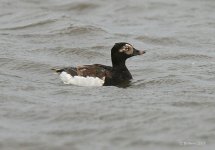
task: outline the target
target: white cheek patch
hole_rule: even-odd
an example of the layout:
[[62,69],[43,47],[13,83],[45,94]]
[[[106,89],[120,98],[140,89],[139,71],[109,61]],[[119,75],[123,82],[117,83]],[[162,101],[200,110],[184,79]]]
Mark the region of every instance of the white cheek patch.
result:
[[119,51],[119,52],[123,52],[127,54],[127,55],[131,55],[133,52],[133,48],[130,44],[126,44],[126,45],[122,47]]
[[119,52],[125,52],[126,51],[124,47],[120,49]]

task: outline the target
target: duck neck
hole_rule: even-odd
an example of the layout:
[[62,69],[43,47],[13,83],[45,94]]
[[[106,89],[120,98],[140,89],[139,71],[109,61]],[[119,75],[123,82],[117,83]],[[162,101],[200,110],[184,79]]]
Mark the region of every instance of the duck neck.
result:
[[125,60],[118,61],[114,61],[112,60],[112,61],[113,70],[120,71],[128,71],[128,70],[125,64]]
[[131,74],[127,68],[125,64],[125,60],[117,63],[116,62],[112,62],[113,66],[113,76],[116,76],[117,80],[128,80],[132,79],[132,75]]

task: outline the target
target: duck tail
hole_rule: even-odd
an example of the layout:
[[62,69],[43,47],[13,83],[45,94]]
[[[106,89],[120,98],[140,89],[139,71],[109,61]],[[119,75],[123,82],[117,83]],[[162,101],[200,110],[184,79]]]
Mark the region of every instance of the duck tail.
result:
[[60,73],[64,71],[64,69],[52,68],[51,70],[55,71],[56,73]]

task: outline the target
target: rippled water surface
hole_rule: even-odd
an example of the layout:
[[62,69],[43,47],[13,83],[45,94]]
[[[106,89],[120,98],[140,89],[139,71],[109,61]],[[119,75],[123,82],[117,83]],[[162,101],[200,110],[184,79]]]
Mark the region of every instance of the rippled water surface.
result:
[[[36,150],[40,149],[53,150],[65,149],[72,150],[140,150],[145,149],[149,150],[196,149],[213,150],[215,145],[215,25],[215,0],[123,0],[125,1],[76,0],[0,0],[0,122],[0,150]],[[134,78],[130,86],[125,88],[115,87],[81,87],[70,85],[64,85],[57,76],[49,69],[56,67],[98,63],[111,65],[110,50],[114,43],[124,41],[131,43],[137,48],[148,50],[144,56],[134,57],[127,61],[127,65]]]

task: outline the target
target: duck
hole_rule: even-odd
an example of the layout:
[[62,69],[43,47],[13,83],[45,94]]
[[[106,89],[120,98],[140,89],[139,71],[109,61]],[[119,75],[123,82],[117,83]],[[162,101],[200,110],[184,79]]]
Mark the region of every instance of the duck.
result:
[[130,44],[126,42],[118,42],[120,43],[115,43],[111,50],[111,54],[112,66],[108,66],[100,64],[84,65],[82,65],[75,67],[56,68],[52,68],[55,72],[59,74],[60,78],[63,82],[65,84],[71,84],[81,86],[116,86],[129,81],[133,78],[131,74],[126,66],[126,60],[131,57],[145,54],[147,52],[144,50],[138,50],[135,48]]

